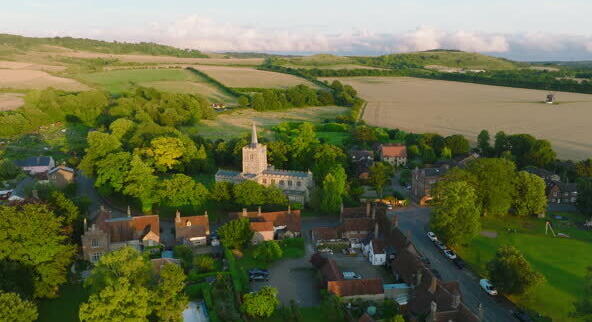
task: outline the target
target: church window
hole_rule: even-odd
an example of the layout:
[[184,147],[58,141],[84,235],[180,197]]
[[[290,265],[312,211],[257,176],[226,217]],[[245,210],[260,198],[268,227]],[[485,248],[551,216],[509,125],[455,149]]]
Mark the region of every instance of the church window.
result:
[[279,184],[283,186],[284,184],[284,180],[280,180]]
[[288,182],[288,186],[290,186],[291,187],[293,183],[292,180],[289,180]]
[[297,181],[296,184],[299,188],[301,185],[301,181]]
[[91,247],[95,248],[99,247],[99,241],[96,239],[92,239],[91,242]]
[[254,154],[250,154],[250,159],[251,161],[254,160]]
[[267,179],[265,178],[263,178],[262,181],[263,184],[267,184]]
[[271,184],[275,184],[275,179],[271,179]]

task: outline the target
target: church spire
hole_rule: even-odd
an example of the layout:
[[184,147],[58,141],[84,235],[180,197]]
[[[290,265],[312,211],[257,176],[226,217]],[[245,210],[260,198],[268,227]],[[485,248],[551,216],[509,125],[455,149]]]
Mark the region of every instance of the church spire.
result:
[[256,127],[255,123],[253,121],[252,126],[252,131],[251,144],[253,145],[257,145],[258,143]]

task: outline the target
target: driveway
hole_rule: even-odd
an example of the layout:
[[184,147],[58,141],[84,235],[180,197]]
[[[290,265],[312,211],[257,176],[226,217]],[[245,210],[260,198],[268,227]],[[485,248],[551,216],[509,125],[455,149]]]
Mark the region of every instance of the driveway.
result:
[[360,251],[357,256],[352,256],[344,255],[340,253],[336,253],[332,255],[324,255],[335,260],[339,269],[343,272],[354,272],[362,276],[362,278],[367,279],[378,278],[383,280],[385,284],[396,282],[395,281],[393,274],[383,265],[374,266],[370,264],[367,258],[363,256],[360,249]]
[[482,305],[483,315],[483,321],[489,321],[493,322],[502,321],[515,321],[511,314],[513,307],[505,303],[503,299],[489,296],[479,287],[479,278],[466,269],[460,270],[441,254],[433,244],[426,236],[427,229],[431,212],[430,208],[411,208],[399,216],[399,227],[403,233],[409,237],[419,252],[420,252],[431,261],[431,267],[439,271],[443,281],[458,281],[461,289],[463,301],[472,311],[478,314],[479,310],[479,305]]
[[318,306],[321,301],[319,285],[316,269],[310,264],[309,260],[314,251],[310,238],[310,230],[315,227],[330,226],[335,226],[339,223],[337,218],[305,218],[302,218],[302,235],[305,241],[305,256],[300,258],[282,260],[269,267],[270,275],[270,280],[266,282],[251,282],[251,288],[256,291],[265,286],[271,286],[277,288],[279,293],[278,297],[283,305],[289,305],[290,301],[294,300],[299,306],[306,307]]

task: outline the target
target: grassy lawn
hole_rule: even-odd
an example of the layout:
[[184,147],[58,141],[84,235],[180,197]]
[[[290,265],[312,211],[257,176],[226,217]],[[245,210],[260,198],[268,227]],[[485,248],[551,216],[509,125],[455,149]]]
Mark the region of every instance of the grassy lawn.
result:
[[41,301],[38,307],[39,317],[38,322],[71,322],[79,321],[78,316],[78,312],[80,304],[86,301],[89,295],[86,289],[80,284],[67,284],[61,287],[60,297],[56,299],[46,300]]
[[345,132],[316,132],[317,138],[329,144],[335,145],[338,146],[342,146],[344,142],[350,135],[349,133]]
[[[513,245],[521,250],[534,269],[543,274],[546,280],[528,294],[510,298],[516,303],[550,317],[557,321],[575,321],[569,317],[569,312],[573,310],[573,302],[577,300],[577,296],[582,293],[586,266],[592,265],[591,257],[592,251],[592,232],[581,231],[567,221],[552,220],[556,231],[570,235],[573,238],[555,238],[550,234],[545,236],[545,221],[541,219],[507,217],[500,219],[484,219],[482,228],[487,231],[494,231],[498,233],[496,238],[481,236],[474,239],[469,246],[458,249],[459,254],[480,274],[485,275],[486,271],[486,263],[492,259],[498,247],[507,244]],[[572,214],[559,214],[566,217],[571,217],[577,220],[580,216]],[[509,233],[508,228],[517,230]],[[550,216],[558,215],[555,213]]]

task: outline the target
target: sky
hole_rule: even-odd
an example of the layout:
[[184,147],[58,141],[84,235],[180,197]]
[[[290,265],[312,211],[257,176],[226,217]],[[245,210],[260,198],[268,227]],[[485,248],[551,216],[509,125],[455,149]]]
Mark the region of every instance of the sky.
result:
[[180,47],[211,51],[246,51],[295,54],[330,53],[344,55],[372,55],[444,48],[484,53],[519,60],[592,60],[592,0],[498,0],[494,1],[472,0],[303,0],[296,1],[266,0],[233,0],[219,1],[183,0],[0,0],[0,32],[30,36],[68,36],[121,41],[151,41]]

